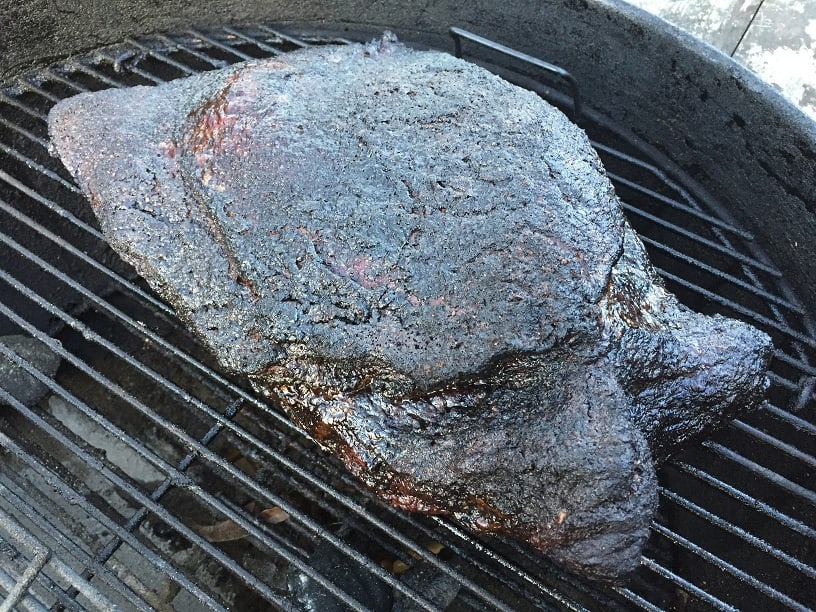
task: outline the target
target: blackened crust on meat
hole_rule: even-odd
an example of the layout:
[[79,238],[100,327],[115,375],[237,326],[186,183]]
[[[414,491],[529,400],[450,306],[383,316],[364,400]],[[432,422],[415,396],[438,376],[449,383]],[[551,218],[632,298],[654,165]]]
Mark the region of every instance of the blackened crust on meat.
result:
[[474,384],[395,404],[372,392],[324,397],[317,370],[299,372],[293,385],[291,372],[267,371],[257,382],[272,392],[317,441],[343,460],[350,470],[386,500],[405,510],[452,516],[474,531],[519,538],[576,572],[608,581],[636,569],[656,504],[657,484],[647,442],[628,416],[628,401],[616,382],[609,363],[589,365],[581,353],[562,349],[541,357],[527,357],[496,366],[491,376]]
[[609,286],[599,304],[609,350],[607,358],[612,364],[617,379],[630,400],[631,418],[648,439],[654,461],[661,462],[691,442],[704,438],[715,429],[738,415],[760,405],[769,384],[766,374],[773,348],[768,336],[748,324],[720,316],[706,317],[689,310],[664,288],[663,283],[649,262],[644,247],[632,229],[627,227],[624,239],[624,253],[614,267]]
[[173,299],[227,368],[252,373],[279,359],[281,350],[319,361],[348,362],[358,369],[390,370],[403,384],[424,391],[458,376],[478,371],[502,354],[544,350],[594,324],[593,304],[599,299],[621,247],[623,218],[598,160],[582,132],[536,96],[447,54],[415,52],[394,44],[377,47],[319,48],[175,82],[160,88],[143,87],[76,97],[57,106],[51,117],[52,134],[63,161],[94,200],[118,204],[96,209],[106,236],[117,250],[126,251],[146,280],[176,294]]
[[634,232],[627,225],[611,186],[585,135],[545,102],[472,65],[440,53],[412,51],[385,38],[372,44],[309,49],[153,87],[81,95],[56,105],[49,116],[51,137],[61,158],[89,198],[108,241],[167,300],[228,369],[248,375],[256,389],[279,402],[299,425],[384,499],[405,510],[451,516],[474,531],[519,538],[571,569],[602,580],[618,580],[637,566],[657,500],[654,464],[762,399],[771,344],[764,334],[733,320],[700,316],[682,307],[663,287]]

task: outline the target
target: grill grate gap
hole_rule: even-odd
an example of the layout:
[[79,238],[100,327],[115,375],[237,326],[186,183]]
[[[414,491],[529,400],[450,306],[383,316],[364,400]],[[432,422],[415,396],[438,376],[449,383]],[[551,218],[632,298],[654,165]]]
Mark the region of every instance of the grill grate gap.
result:
[[[57,440],[124,494],[132,508],[129,517],[104,510],[110,502],[62,479],[70,477],[48,445],[25,446],[3,428],[0,446],[74,504],[92,501],[91,518],[112,534],[105,542],[124,542],[104,564],[73,543],[72,561],[116,600],[143,607],[148,585],[127,582],[126,570],[132,550],[171,578],[155,596],[178,607],[254,605],[265,599],[284,608],[294,602],[290,582],[305,575],[351,607],[359,606],[354,586],[314,562],[313,551],[336,550],[342,563],[431,609],[435,606],[405,580],[379,566],[397,560],[412,568],[424,564],[459,584],[453,609],[517,608],[526,605],[580,610],[589,607],[658,609],[680,604],[722,609],[757,601],[794,606],[812,605],[814,552],[813,471],[813,397],[797,405],[816,345],[804,311],[745,233],[715,206],[698,202],[684,186],[647,160],[635,144],[619,139],[609,126],[584,117],[620,195],[672,290],[696,309],[745,317],[772,333],[778,349],[769,409],[750,416],[662,473],[665,508],[638,576],[627,589],[601,589],[565,575],[516,545],[476,539],[443,520],[406,516],[381,504],[306,440],[276,411],[246,392],[244,383],[220,375],[205,352],[177,326],[168,307],[150,295],[107,250],[85,205],[59,163],[48,156],[44,117],[54,100],[81,90],[155,83],[249,58],[269,56],[311,44],[345,41],[328,34],[297,38],[263,25],[135,39],[41,72],[0,91],[0,173],[0,213],[17,225],[2,224],[0,330],[38,336],[64,359],[56,380],[42,379],[53,393],[167,476],[157,486],[137,482],[53,416],[46,399],[31,409],[0,391],[14,418],[34,425],[41,440]],[[208,542],[176,502],[252,535],[234,541]],[[291,517],[277,526],[259,521],[257,504],[282,507]],[[526,85],[538,80],[534,66],[492,66]],[[178,555],[191,546],[202,552],[209,575]],[[143,424],[105,411],[100,390]],[[26,516],[25,482],[19,482],[10,506]],[[68,600],[79,591],[42,579],[42,584]],[[768,556],[795,576],[787,584],[774,574]],[[569,105],[569,95],[538,84],[533,88]],[[208,581],[217,573],[230,584],[225,590]],[[445,547],[437,556],[424,547],[433,540]],[[152,441],[141,440],[142,428],[159,432]],[[18,280],[15,274],[40,269],[32,279]],[[57,516],[52,529],[67,541]],[[729,542],[745,556],[727,554]],[[61,345],[48,338],[60,328]]]

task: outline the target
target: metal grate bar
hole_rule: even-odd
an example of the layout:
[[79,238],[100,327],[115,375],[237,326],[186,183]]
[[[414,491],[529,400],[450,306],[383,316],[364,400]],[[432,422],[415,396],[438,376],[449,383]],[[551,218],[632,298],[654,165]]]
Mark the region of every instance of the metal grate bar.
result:
[[739,229],[728,223],[701,211],[696,208],[686,205],[674,199],[627,179],[620,175],[612,172],[607,172],[608,176],[614,183],[622,185],[654,200],[699,219],[705,221],[708,225],[716,226],[735,234],[746,240],[753,240],[753,236],[749,233]]
[[569,88],[572,100],[572,118],[574,122],[580,123],[582,112],[582,101],[577,82],[573,75],[563,68],[511,48],[457,27],[450,27],[449,32],[454,42],[454,53],[457,58],[463,57],[462,48],[462,39],[478,44],[493,51],[513,58],[557,76],[563,80]]
[[798,388],[799,394],[792,408],[793,411],[800,411],[805,408],[808,403],[816,397],[816,376],[811,376],[809,377],[804,377],[800,380],[800,384]]
[[686,204],[676,201],[687,208],[689,213],[711,223],[711,225],[724,229],[748,241],[753,241],[755,237],[750,233],[724,220],[704,213],[700,204],[689,193],[686,189],[671,178],[662,170],[653,164],[608,146],[595,140],[591,140],[592,147],[623,162],[632,167],[636,167],[647,171],[661,183],[683,198]]
[[649,612],[663,612],[664,609],[657,606],[627,588],[621,587],[614,587],[613,590],[638,607]]
[[681,252],[663,243],[652,239],[647,236],[640,235],[639,237],[644,244],[651,245],[659,250],[668,254],[675,258],[729,283],[747,291],[765,300],[773,302],[801,315],[806,314],[802,306],[793,303],[784,298],[771,293],[754,284],[750,284],[710,265],[690,255]]
[[[38,511],[24,499],[25,494],[21,491],[3,475],[0,485],[0,491],[5,499],[9,500],[27,519],[35,524],[55,540],[58,545],[86,568],[93,566],[94,562],[92,557],[74,541],[63,534],[58,526],[53,523],[49,518]],[[97,566],[95,575],[127,600],[136,609],[149,612],[150,608],[135,592],[112,572],[103,566]],[[65,578],[71,584],[78,587],[81,594],[90,601],[103,597],[86,583],[86,579],[81,576],[77,579],[68,575],[68,570],[73,571],[69,566],[65,565],[66,571]],[[100,610],[110,609],[107,605],[99,605]],[[58,562],[63,563],[57,558],[52,556],[52,563]]]
[[813,468],[816,468],[816,458],[809,454],[800,450],[793,446],[784,442],[769,434],[739,420],[735,420],[729,425],[734,428],[781,451],[793,458],[806,464]]
[[[775,304],[771,303],[769,307],[779,324],[785,327],[790,327],[785,317],[778,309]],[[757,285],[757,287],[764,288],[762,282],[755,276],[755,271],[744,265],[743,267],[743,273]],[[721,233],[717,228],[713,228],[714,233],[716,234],[724,245],[729,248],[733,248],[733,246],[728,238]],[[807,329],[809,336],[813,337],[812,328],[809,321],[805,320],[805,329]],[[806,361],[803,354],[802,355],[803,359]]]
[[196,72],[185,65],[174,60],[156,49],[148,47],[129,37],[125,42],[137,48],[145,54],[155,58],[176,69],[187,75],[197,74]]
[[789,326],[769,318],[730,300],[722,297],[696,284],[681,278],[663,268],[655,267],[661,276],[695,292],[714,302],[721,304],[744,316],[753,320],[765,327],[775,329],[785,334],[816,349],[816,340],[801,333]]
[[228,45],[226,45],[196,30],[189,30],[190,34],[216,48],[234,55],[240,59],[245,61],[252,60],[252,57]]
[[[223,421],[221,416],[206,405],[193,398],[183,390],[134,359],[119,348],[87,328],[80,322],[64,313],[4,272],[0,271],[0,277],[21,293],[33,300],[41,307],[67,323],[73,328],[82,332],[85,337],[103,346],[127,363],[177,395],[185,402],[191,402],[196,407],[222,423],[232,431],[258,448],[262,448],[277,460],[282,461],[291,469],[294,465],[257,439],[251,436],[228,421]],[[116,388],[124,400],[144,411],[150,411],[131,395],[100,375],[86,365],[80,367],[76,361],[71,362],[80,368],[87,374],[112,389]],[[407,546],[447,573],[451,571],[447,565],[441,563],[432,555],[423,549],[408,541],[402,541],[403,537],[380,522],[379,526],[392,537],[398,537],[403,545]],[[501,603],[491,595],[463,576],[455,575],[457,580],[484,598],[501,607]],[[340,495],[310,474],[308,480],[314,484],[320,483],[321,488],[343,503]],[[352,502],[354,510],[361,512],[371,522],[374,517]],[[0,303],[0,310],[18,323],[18,318]],[[296,510],[288,510],[284,501],[278,500],[274,502],[290,514],[297,514]],[[68,282],[68,278],[57,270],[48,269],[64,282]],[[172,429],[178,435],[178,431],[167,422],[156,422],[165,429]],[[50,267],[37,257],[29,253],[31,259]],[[252,488],[256,488],[254,481],[244,482]],[[345,547],[339,546],[340,552],[347,552]],[[239,472],[234,475],[242,479],[243,473]],[[299,475],[303,476],[307,473],[298,469]],[[12,241],[0,234],[0,239]],[[377,565],[375,573],[382,571]],[[48,343],[45,335],[41,340]],[[22,252],[28,251],[20,246]],[[72,358],[65,354],[66,359]]]
[[67,181],[54,172],[38,163],[29,157],[24,155],[18,151],[0,142],[0,150],[23,163],[30,168],[35,170],[41,174],[58,183],[64,188],[77,194],[82,194],[81,190],[75,185]]
[[761,593],[793,610],[800,612],[809,612],[809,609],[805,606],[754,577],[680,535],[665,526],[655,523],[653,529],[668,539],[693,553],[702,559],[725,571],[744,583],[749,585]]
[[[742,266],[742,270],[746,277],[759,289],[766,289],[763,283],[756,274],[756,271],[746,266]],[[771,304],[770,307],[779,322],[787,324],[787,321],[783,315],[779,312],[774,304]],[[721,232],[714,228],[714,233],[718,235],[723,243],[728,247],[732,247],[730,240],[726,237]]]
[[[506,575],[502,575],[484,563],[480,557],[487,557],[512,573],[514,577],[520,578],[530,586],[540,591],[546,599],[541,601],[542,606],[547,602],[553,602],[558,604],[560,608],[571,610],[585,610],[580,604],[567,598],[557,590],[546,586],[523,569],[493,551],[440,517],[431,517],[438,526],[474,550],[475,554],[469,552],[449,538],[443,537],[443,532],[431,530],[410,514],[402,512],[388,504],[383,508],[395,519],[407,524],[431,540],[436,540],[446,548],[454,551],[459,558],[484,572],[518,593],[529,593],[513,583],[507,584]],[[344,485],[354,489],[376,504],[378,499],[368,490],[361,488],[360,483],[345,472],[339,475]],[[537,557],[534,564],[539,565],[544,561]]]
[[516,541],[506,539],[505,543],[528,562],[532,568],[546,566],[549,572],[567,589],[571,592],[576,592],[609,610],[621,610],[621,602],[598,588],[598,586],[587,581],[582,581],[574,575],[559,568],[555,565],[540,558],[530,549]]
[[0,179],[39,203],[43,205],[51,211],[78,227],[99,240],[103,240],[102,234],[97,230],[61,207],[50,199],[45,197],[0,169]]
[[[275,36],[279,39],[297,46],[301,48],[307,47],[310,45],[301,38],[288,35],[280,31],[271,28],[263,24],[257,26],[259,30],[266,32]],[[335,39],[339,42],[343,42],[343,39]]]
[[[475,600],[469,593],[466,592],[462,593],[457,593],[456,599],[458,604],[464,606],[468,610],[472,610],[476,612],[490,612],[490,609],[485,606],[482,602]],[[437,608],[436,612],[441,612],[441,609]]]
[[[146,301],[164,313],[171,315],[175,314],[171,308],[117,273],[111,270],[71,244],[15,209],[0,198],[0,209],[19,221],[24,223],[85,263],[89,266],[103,274],[131,293]],[[0,232],[0,241],[30,260],[46,271],[50,272],[62,280],[66,279],[73,282],[67,283],[73,288],[81,287],[85,290],[80,292],[87,297],[95,297],[94,302],[103,302],[97,296],[66,276],[54,268],[23,247],[4,233]]]
[[21,127],[2,116],[0,116],[0,124],[22,135],[31,141],[45,149],[48,149],[48,142],[26,129]]
[[[286,536],[275,531],[273,527],[260,523],[257,526],[264,536],[272,540],[279,546],[284,547],[293,554],[301,557],[305,559],[310,556],[310,551]],[[255,520],[247,510],[238,505],[232,500],[222,494],[217,494],[217,499],[227,507],[232,515],[239,515],[245,520],[251,522]],[[291,521],[287,520],[287,527],[299,537],[305,537],[308,539],[314,539],[314,534],[305,526],[300,524],[296,521]],[[299,493],[303,487],[297,487],[296,489]],[[407,563],[411,560],[400,559]]]
[[[410,554],[386,539],[379,533],[371,533],[366,524],[357,517],[333,508],[333,512],[337,517],[337,522],[342,522],[343,526],[364,533],[384,550],[408,565],[412,564],[413,560]],[[300,554],[307,555],[307,552],[293,543],[285,540],[277,534],[272,529],[262,525],[264,534],[274,539],[279,543]],[[319,503],[319,498],[302,483],[291,480],[287,482],[292,491],[296,491],[312,502]],[[231,509],[234,513],[242,514],[245,518],[249,518],[248,512],[229,499],[219,496],[219,500]],[[289,522],[290,526],[300,535],[312,537],[312,530],[295,522]]]
[[738,453],[720,444],[707,440],[701,444],[720,456],[730,460],[755,474],[760,475],[775,485],[813,504],[816,504],[816,493],[780,475],[772,470],[744,457]]
[[777,350],[774,353],[774,357],[790,365],[811,376],[816,376],[816,367],[812,366],[806,362],[792,357],[783,351]]
[[76,61],[72,64],[78,71],[82,72],[106,85],[113,87],[120,88],[124,86],[123,84],[100,72],[91,66],[88,65],[84,62]]
[[58,96],[43,89],[29,79],[21,78],[17,82],[22,88],[32,92],[54,103],[59,102],[61,98]]
[[48,80],[56,81],[73,89],[79,93],[89,92],[89,90],[85,87],[77,83],[70,81],[61,75],[57,73],[54,69],[49,67],[40,74],[48,76]]
[[[805,348],[799,343],[794,343],[793,347],[796,353],[798,360],[809,368],[812,367],[811,360]],[[816,375],[812,374],[811,373],[809,385],[810,389],[808,391],[803,387],[802,391],[805,393],[812,394],[815,389],[816,391]],[[811,398],[805,397],[799,402],[803,404]]]
[[623,209],[629,212],[633,213],[677,234],[685,237],[693,241],[734,259],[735,260],[757,269],[761,270],[778,278],[782,277],[781,272],[777,269],[731,248],[723,246],[692,231],[643,210],[622,200],[621,203]]
[[685,579],[651,559],[644,556],[641,561],[642,565],[652,571],[673,583],[678,585],[681,589],[707,604],[712,608],[724,612],[739,612],[738,609],[722,601]]
[[[448,538],[443,537],[441,532],[432,530],[419,521],[412,515],[401,511],[389,505],[385,505],[384,510],[397,520],[407,524],[431,540],[437,541],[446,548],[455,552],[458,557],[509,587],[517,593],[529,593],[513,583],[507,584],[506,578],[485,564],[478,556],[488,557],[542,593],[549,601],[557,603],[561,608],[571,610],[585,610],[579,604],[566,598],[562,593],[548,587],[519,567],[493,551],[440,517],[431,517],[436,524],[475,550],[476,554],[472,554]],[[353,489],[376,504],[378,499],[368,490],[361,488],[360,483],[346,473],[338,474],[343,484]],[[537,558],[535,563],[540,564],[543,559]]]
[[771,382],[793,391],[799,390],[800,386],[795,382],[776,373],[771,370],[767,374]]
[[[585,612],[587,609],[579,603],[568,598],[562,593],[544,584],[532,576],[528,572],[499,555],[464,532],[454,525],[440,517],[432,517],[433,521],[440,527],[473,549],[479,554],[490,559],[541,593],[550,601],[557,604],[560,609],[569,610],[575,612]],[[459,546],[453,544],[451,540],[445,540],[445,545],[454,550],[465,560],[498,580],[503,581],[503,577],[480,561],[477,555],[472,555],[466,552]],[[389,508],[395,514],[396,510]],[[431,532],[427,534],[436,537]]]
[[[638,168],[648,171],[651,175],[680,196],[686,203],[699,210],[700,206],[690,194],[686,188],[674,180],[663,170],[659,167],[643,159],[634,156],[595,140],[589,140],[594,148]],[[738,231],[745,231],[738,228],[734,228]],[[753,237],[748,238],[752,241]],[[746,232],[749,237],[751,235]]]
[[[347,547],[333,535],[327,533],[311,519],[285,501],[259,486],[243,472],[224,461],[174,425],[161,418],[123,389],[66,351],[46,335],[32,327],[0,303],[0,312],[25,329],[84,372],[111,390],[165,430],[174,434],[186,444],[194,448],[213,465],[227,472],[246,486],[310,527],[312,532],[319,535],[381,579],[395,587],[426,608],[431,604],[356,551]],[[329,581],[283,549],[272,547],[274,551],[352,607],[358,610],[360,604],[341,591]],[[105,340],[86,328],[78,321],[52,308],[52,313],[66,318],[66,322],[89,339],[132,360]],[[23,413],[80,457],[90,457],[74,444],[32,413],[24,408]],[[203,540],[169,515],[166,510],[151,500],[148,508],[188,537],[200,544]],[[220,423],[243,437],[250,437],[224,417],[182,391],[180,397],[205,411]],[[57,386],[1,344],[0,351],[42,382],[52,388]],[[151,462],[161,462],[162,470],[183,482],[187,479],[135,441],[128,439],[129,446],[151,458]],[[133,497],[146,503],[142,494],[110,471],[104,468],[105,475]],[[198,496],[217,510],[229,516],[228,507],[201,490]],[[229,517],[252,535],[263,537],[256,526],[236,516]],[[267,589],[249,574],[239,575],[247,585],[263,594]],[[501,603],[479,587],[462,577],[462,584],[470,583],[479,595],[498,604],[499,609],[504,609]],[[0,271],[0,277],[22,293],[30,294],[24,287]],[[116,436],[117,428],[98,416],[96,421]],[[40,298],[37,304],[48,307],[50,303]],[[204,547],[212,556],[214,548]],[[261,441],[255,440],[256,446],[261,446]],[[31,291],[30,299],[37,299]],[[97,461],[93,466],[101,470]],[[139,363],[140,369],[148,369]],[[168,386],[176,386],[166,380]],[[264,539],[264,544],[269,545],[269,541]]]
[[252,44],[263,51],[273,56],[279,55],[280,51],[252,37],[246,35],[233,28],[228,27],[224,27],[223,30],[229,34]]
[[[779,408],[767,402],[764,409],[775,417],[788,423],[795,427],[799,431],[812,435],[816,435],[816,425],[813,424],[785,410]],[[795,386],[794,388],[799,388]]]
[[10,105],[24,112],[32,117],[40,120],[44,122],[47,120],[47,115],[33,109],[28,105],[15,98],[8,95],[1,90],[0,91],[0,102]]
[[700,469],[685,462],[677,462],[673,464],[684,472],[724,493],[748,507],[761,513],[793,531],[809,539],[816,539],[816,530],[800,521],[789,516],[770,505],[743,492]]
[[[575,589],[590,597],[593,603],[601,605],[605,609],[619,609],[620,603],[612,600],[603,593],[593,588],[585,582],[581,581],[571,574],[552,566],[549,570],[558,576],[559,580],[570,587],[571,589]],[[524,547],[517,542],[510,541],[506,542],[518,553],[534,566],[541,566],[542,560],[534,555],[530,549]],[[514,571],[525,572],[520,569],[513,565]],[[467,538],[466,534],[460,532],[463,538]],[[618,591],[612,588],[613,592]],[[508,565],[505,561],[503,564]]]
[[[594,604],[598,604],[609,610],[620,609],[620,602],[599,589],[591,583],[579,579],[574,575],[561,569],[536,555],[533,550],[514,540],[504,540],[504,544],[512,548],[515,553],[528,562],[530,567],[539,567],[546,566],[549,573],[556,577],[563,587],[573,592],[579,592],[583,595],[589,597]],[[522,572],[526,570],[518,569]]]
[[727,532],[739,538],[759,550],[790,566],[794,569],[811,578],[816,578],[816,569],[750,533],[715,514],[688,500],[676,493],[661,486],[659,490],[663,496]]
[[165,44],[169,48],[177,48],[190,55],[200,60],[210,64],[214,68],[222,68],[228,65],[225,61],[214,58],[191,47],[183,43],[177,39],[171,39],[165,35],[160,35],[156,38]]
[[[127,70],[132,73],[142,77],[156,85],[166,82],[165,80],[147,71],[142,69],[136,65],[136,62],[130,62],[127,66]],[[114,71],[120,64],[120,59],[111,55],[110,52],[106,52],[104,56],[114,67]]]

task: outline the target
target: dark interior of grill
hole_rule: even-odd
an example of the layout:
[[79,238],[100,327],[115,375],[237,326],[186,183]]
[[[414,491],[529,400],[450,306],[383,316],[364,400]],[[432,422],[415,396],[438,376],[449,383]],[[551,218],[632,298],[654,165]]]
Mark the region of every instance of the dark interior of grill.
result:
[[[0,548],[0,592],[19,609],[254,609],[371,610],[614,609],[808,609],[816,606],[816,508],[814,440],[816,436],[816,343],[805,281],[791,272],[797,263],[784,262],[728,202],[700,180],[707,170],[680,162],[597,108],[594,91],[550,57],[513,52],[513,39],[491,40],[454,28],[442,49],[460,53],[558,105],[590,134],[634,226],[671,291],[692,309],[744,319],[772,335],[776,348],[767,405],[675,459],[661,471],[660,508],[640,569],[626,586],[600,586],[570,575],[516,544],[468,534],[443,518],[409,515],[381,503],[289,423],[276,407],[254,397],[245,381],[224,374],[145,284],[107,248],[86,202],[58,160],[49,155],[45,116],[55,101],[82,91],[157,83],[252,58],[266,57],[310,45],[367,40],[373,28],[303,27],[268,22],[137,36],[23,72],[0,88]],[[401,36],[408,44],[427,45],[427,39]]]

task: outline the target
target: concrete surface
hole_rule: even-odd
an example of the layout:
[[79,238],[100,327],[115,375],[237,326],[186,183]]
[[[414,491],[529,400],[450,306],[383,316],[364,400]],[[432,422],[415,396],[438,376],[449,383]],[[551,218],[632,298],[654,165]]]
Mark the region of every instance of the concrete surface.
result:
[[715,46],[755,72],[778,89],[807,114],[816,119],[816,0],[628,0],[633,4],[666,20]]

